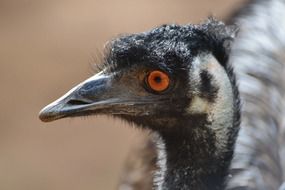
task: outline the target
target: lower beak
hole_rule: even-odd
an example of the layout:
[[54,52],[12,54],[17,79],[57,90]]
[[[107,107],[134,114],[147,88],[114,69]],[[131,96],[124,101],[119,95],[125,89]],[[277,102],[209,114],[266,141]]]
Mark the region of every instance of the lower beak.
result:
[[92,77],[81,83],[72,89],[59,99],[48,105],[39,112],[39,117],[42,121],[47,122],[53,121],[61,118],[75,116],[86,115],[90,113],[102,112],[102,111],[119,100],[109,97],[108,96],[108,92],[110,88],[111,81],[110,77],[103,74],[104,73],[99,73]]

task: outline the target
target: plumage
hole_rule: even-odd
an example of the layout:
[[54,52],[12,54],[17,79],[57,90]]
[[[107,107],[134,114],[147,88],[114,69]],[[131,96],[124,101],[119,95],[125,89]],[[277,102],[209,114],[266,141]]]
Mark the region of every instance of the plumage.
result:
[[235,66],[239,81],[239,89],[241,94],[243,105],[241,130],[237,142],[237,146],[235,152],[235,157],[232,163],[234,174],[229,184],[230,189],[234,189],[244,186],[249,189],[268,190],[274,190],[278,189],[284,180],[284,166],[285,160],[284,153],[281,153],[284,146],[284,124],[284,65],[285,61],[284,57],[285,47],[285,23],[283,19],[285,15],[285,1],[281,0],[265,1],[257,1],[252,2],[235,15],[237,16],[231,21],[237,23],[240,27],[239,35],[234,44],[231,56],[231,60]]
[[[110,42],[105,57],[102,71],[74,88],[64,96],[41,111],[40,118],[44,121],[50,121],[66,117],[97,114],[107,114],[127,121],[134,124],[138,127],[151,131],[138,148],[133,151],[118,189],[195,189],[199,190],[246,189],[271,190],[280,188],[284,181],[285,155],[283,145],[285,136],[284,111],[284,86],[283,82],[284,77],[285,24],[284,20],[285,0],[274,0],[270,1],[256,0],[249,3],[239,11],[227,22],[232,24],[227,26],[221,22],[211,18],[205,22],[197,25],[164,25],[142,33],[133,34],[122,36]],[[155,91],[148,82],[148,76],[154,71],[162,72],[169,77],[169,86],[164,91]],[[154,81],[161,84],[161,77]],[[239,82],[239,88],[236,81],[236,77]]]

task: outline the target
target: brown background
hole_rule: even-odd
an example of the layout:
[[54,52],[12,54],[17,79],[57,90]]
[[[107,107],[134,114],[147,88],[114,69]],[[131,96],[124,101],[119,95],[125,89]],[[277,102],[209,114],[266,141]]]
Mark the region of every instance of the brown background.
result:
[[0,117],[0,190],[104,190],[114,189],[119,176],[119,172],[129,148],[137,141],[139,131],[127,126],[121,122],[109,118],[97,117],[66,119],[47,124],[40,122],[37,116],[40,109],[61,95],[73,86],[91,75],[94,57],[100,57],[104,44],[110,39],[121,33],[129,33],[143,31],[164,23],[178,23],[182,24],[192,22],[197,23],[212,13],[220,19],[228,14],[235,8],[244,0],[119,0],[5,0],[0,0],[0,106],[1,110]]

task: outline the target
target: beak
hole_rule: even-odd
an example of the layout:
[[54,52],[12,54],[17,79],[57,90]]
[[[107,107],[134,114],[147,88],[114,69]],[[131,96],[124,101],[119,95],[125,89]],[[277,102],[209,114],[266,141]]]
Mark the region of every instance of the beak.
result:
[[61,118],[68,117],[84,115],[93,114],[97,112],[102,113],[115,104],[117,104],[121,101],[111,97],[112,93],[108,93],[111,89],[112,77],[105,75],[101,72],[94,76],[81,83],[72,89],[59,99],[48,105],[39,112],[39,117],[42,121],[47,122],[53,121]]

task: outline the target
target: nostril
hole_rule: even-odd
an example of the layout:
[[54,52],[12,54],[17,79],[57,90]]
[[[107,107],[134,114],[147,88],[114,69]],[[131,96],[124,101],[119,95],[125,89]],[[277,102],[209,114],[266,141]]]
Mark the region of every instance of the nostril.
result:
[[79,100],[72,99],[68,101],[67,104],[72,105],[83,105],[90,104],[90,103],[86,101],[80,100]]

